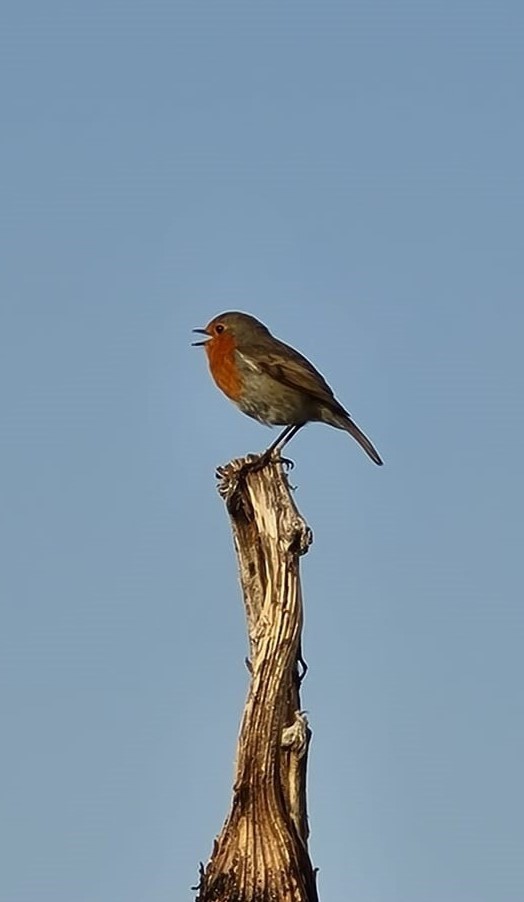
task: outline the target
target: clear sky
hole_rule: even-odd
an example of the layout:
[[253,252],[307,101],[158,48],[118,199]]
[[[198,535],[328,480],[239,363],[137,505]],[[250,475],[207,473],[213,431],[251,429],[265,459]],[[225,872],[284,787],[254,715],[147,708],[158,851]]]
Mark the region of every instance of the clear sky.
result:
[[306,616],[304,653],[310,667],[302,696],[314,731],[309,778],[312,853],[324,902],[520,902],[524,899],[523,550],[523,310],[524,8],[518,2],[212,1],[20,2],[4,6],[0,82],[2,98],[0,328],[1,565],[2,820],[0,902],[180,902],[186,898],[228,810],[237,732],[247,685],[245,628],[228,521],[215,489],[214,466],[267,445],[273,433],[238,413],[211,384],[201,349],[190,348],[191,330],[227,308],[249,311],[312,359],[377,446],[387,465],[377,469],[345,433],[310,425],[290,446],[297,503],[314,531],[315,543],[302,565]]

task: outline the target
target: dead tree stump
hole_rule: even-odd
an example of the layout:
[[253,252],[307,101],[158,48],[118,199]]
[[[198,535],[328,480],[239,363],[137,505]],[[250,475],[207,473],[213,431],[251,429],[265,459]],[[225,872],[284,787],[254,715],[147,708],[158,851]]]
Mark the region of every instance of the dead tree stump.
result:
[[301,657],[302,603],[298,558],[308,550],[313,534],[294,505],[283,463],[277,459],[259,470],[246,468],[249,458],[233,461],[218,471],[219,487],[231,520],[245,605],[250,651],[249,668],[251,679],[240,731],[231,809],[205,870],[202,865],[196,902],[317,902],[316,873],[309,858],[306,789],[307,754],[311,734],[300,704],[300,683],[306,669]]

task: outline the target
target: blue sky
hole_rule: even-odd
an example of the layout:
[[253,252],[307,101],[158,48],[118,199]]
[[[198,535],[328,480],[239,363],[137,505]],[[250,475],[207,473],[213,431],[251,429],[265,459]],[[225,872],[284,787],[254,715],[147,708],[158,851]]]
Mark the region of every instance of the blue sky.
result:
[[523,364],[523,10],[517,2],[293,2],[57,3],[10,3],[4,11],[1,66],[2,140],[0,393],[2,397],[1,596],[3,835],[1,902],[164,902],[186,899],[228,810],[237,731],[247,686],[245,629],[228,521],[215,489],[214,466],[268,444],[272,433],[239,414],[212,386],[201,350],[190,348],[191,330],[225,309],[245,309],[311,358],[379,449],[387,465],[377,469],[345,434],[317,425],[303,430],[290,447],[297,503],[314,531],[315,543],[302,565],[306,615],[304,652],[310,668],[302,693],[314,733],[309,776],[311,847],[322,899],[337,902],[516,902],[524,897],[522,655]]

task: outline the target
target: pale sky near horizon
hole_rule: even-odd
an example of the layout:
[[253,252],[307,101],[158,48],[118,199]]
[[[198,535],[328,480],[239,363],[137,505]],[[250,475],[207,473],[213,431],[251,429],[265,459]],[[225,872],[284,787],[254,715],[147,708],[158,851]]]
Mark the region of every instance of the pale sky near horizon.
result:
[[237,733],[247,685],[245,628],[228,520],[215,488],[214,466],[267,445],[273,433],[242,415],[214,388],[191,330],[227,308],[248,311],[313,360],[385,459],[377,469],[346,434],[314,424],[289,445],[297,502],[316,538],[302,566],[307,674],[302,694],[313,731],[309,776],[311,852],[322,902],[521,902],[524,898],[523,551],[523,147],[524,10],[518,2],[209,2],[29,2],[4,7],[1,68],[2,142],[0,391],[2,396],[1,602],[2,798],[0,902],[183,902],[228,811]]

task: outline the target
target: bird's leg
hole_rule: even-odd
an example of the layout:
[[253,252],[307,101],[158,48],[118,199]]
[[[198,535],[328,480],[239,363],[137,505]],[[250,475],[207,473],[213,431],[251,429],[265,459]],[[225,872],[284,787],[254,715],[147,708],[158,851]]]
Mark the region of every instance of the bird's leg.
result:
[[296,424],[286,428],[276,441],[270,447],[270,451],[274,450],[278,447],[279,451],[282,451],[283,447],[290,441],[305,424],[301,423],[302,424]]
[[[246,470],[257,470],[266,466],[270,461],[274,453],[278,450],[279,454],[282,449],[301,428],[305,424],[292,424],[285,427],[274,442],[263,452],[254,459],[245,465]],[[294,465],[291,460],[284,458],[280,458],[283,463],[293,467]]]
[[[274,453],[278,450],[279,454],[284,446],[288,443],[299,430],[303,424],[296,425],[292,424],[285,427],[274,442],[261,454],[257,463],[257,468],[265,466],[270,460]],[[293,462],[285,458],[281,458],[282,462],[294,467]]]
[[269,458],[278,447],[280,451],[301,427],[293,424],[292,425],[286,426],[276,439],[267,449],[264,453]]
[[267,453],[271,454],[274,452],[278,451],[281,462],[292,469],[294,467],[294,463],[291,459],[283,457],[281,455],[282,450],[287,443],[292,439],[303,426],[305,424],[297,424],[290,427],[287,427],[277,440],[270,448]]

